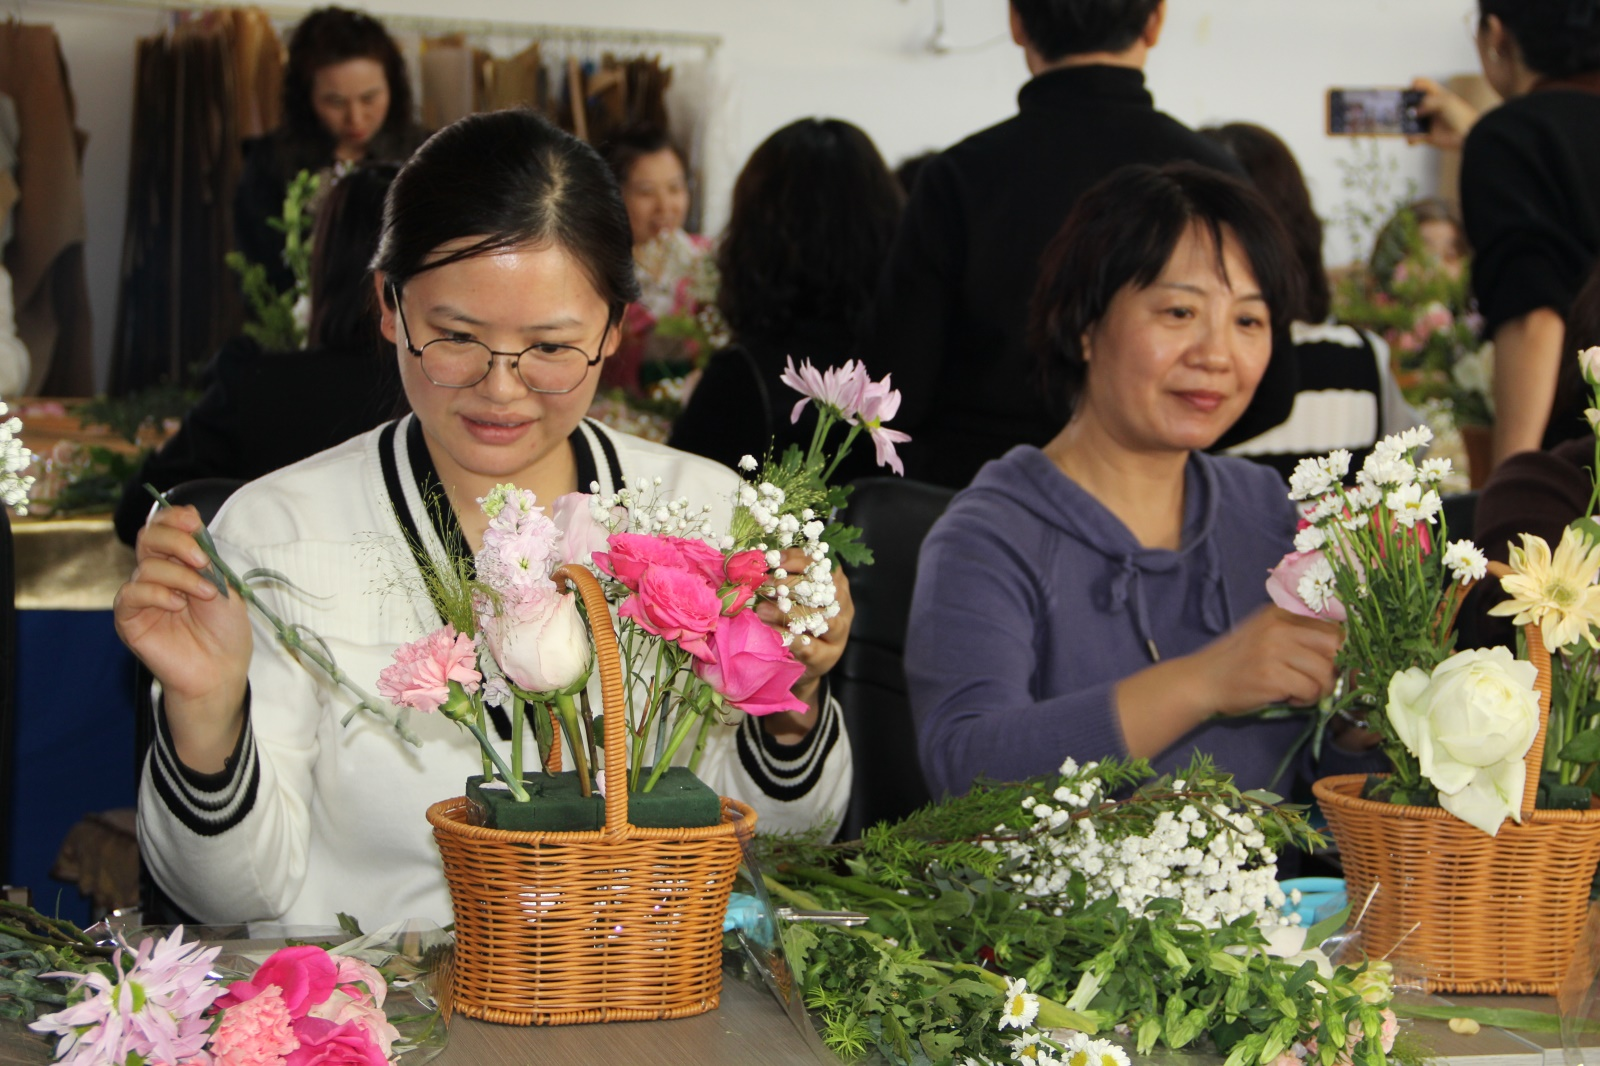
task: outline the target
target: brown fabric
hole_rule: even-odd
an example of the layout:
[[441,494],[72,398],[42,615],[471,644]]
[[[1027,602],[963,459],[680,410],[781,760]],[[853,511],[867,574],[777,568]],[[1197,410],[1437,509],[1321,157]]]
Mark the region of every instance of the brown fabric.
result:
[[231,20],[232,27],[236,131],[241,140],[263,136],[280,127],[282,116],[282,87],[284,60],[282,43],[268,15],[259,8],[241,8],[219,13]]
[[548,97],[538,42],[533,42],[512,58],[491,59],[487,81],[487,107],[491,110],[519,107],[545,111]]
[[98,908],[105,911],[139,905],[139,861],[134,808],[120,808],[88,815],[69,830],[51,871],[52,878],[75,884]]
[[477,78],[474,71],[473,51],[465,45],[459,34],[444,37],[424,39],[421,61],[422,99],[422,125],[429,129],[439,129],[474,111]]
[[22,131],[16,177],[20,190],[14,238],[5,251],[4,263],[14,281],[17,331],[33,358],[28,393],[85,396],[94,392],[89,302],[83,252],[86,228],[82,170],[83,134],[75,128],[75,106],[56,35],[52,27],[8,21],[0,25],[0,91],[14,98]]

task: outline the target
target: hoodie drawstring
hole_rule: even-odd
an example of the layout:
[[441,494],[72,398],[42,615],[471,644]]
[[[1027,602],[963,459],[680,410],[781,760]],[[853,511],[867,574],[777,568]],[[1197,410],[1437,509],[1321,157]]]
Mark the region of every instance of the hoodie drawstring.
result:
[[[1143,645],[1152,663],[1161,661],[1160,653],[1151,631],[1142,578],[1143,572],[1134,554],[1123,554],[1115,557],[1116,566],[1109,587],[1109,611],[1113,614],[1127,612],[1131,617],[1137,638]],[[1204,567],[1200,608],[1201,620],[1207,631],[1219,635],[1232,628],[1233,618],[1222,570],[1220,554],[1215,543],[1208,540],[1204,547]]]

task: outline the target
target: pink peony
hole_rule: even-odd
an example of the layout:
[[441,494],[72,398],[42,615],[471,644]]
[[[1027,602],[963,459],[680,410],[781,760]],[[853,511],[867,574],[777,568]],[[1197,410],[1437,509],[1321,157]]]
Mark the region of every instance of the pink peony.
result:
[[509,680],[525,692],[534,693],[558,692],[570,687],[587,673],[589,665],[589,635],[574,596],[555,592],[553,585],[549,593],[536,601],[526,601],[515,610],[503,604],[501,613],[480,615],[480,625],[490,654]]
[[574,492],[558,497],[551,506],[551,519],[561,531],[560,562],[589,564],[596,552],[605,552],[610,534],[607,529],[595,520],[591,508],[592,495],[586,493]]
[[685,651],[701,661],[710,661],[713,657],[705,641],[717,625],[724,605],[715,590],[699,574],[663,566],[650,566],[643,571],[634,594],[627,599],[618,610],[619,617],[630,618],[649,633],[677,643]]
[[307,945],[282,948],[267,958],[248,981],[233,982],[226,993],[216,1001],[223,1010],[260,994],[269,986],[276,986],[291,1017],[297,1019],[306,1015],[311,1008],[325,1001],[334,989],[337,976],[337,968],[328,953],[320,947]]
[[434,713],[450,697],[449,682],[458,682],[467,693],[476,692],[483,678],[476,667],[476,646],[472,638],[456,632],[453,625],[447,624],[434,633],[396,649],[393,654],[394,664],[380,672],[377,685],[379,693],[396,705],[413,707],[425,713]]
[[299,1048],[299,1042],[292,1032],[292,1019],[278,987],[270,984],[259,989],[247,982],[235,982],[239,994],[230,993],[233,1001],[222,1016],[221,1024],[211,1039],[209,1049],[215,1057],[215,1066],[279,1066],[285,1056]]
[[307,1017],[297,1021],[293,1029],[300,1043],[299,1048],[286,1057],[285,1066],[387,1066],[387,1060],[373,1036],[361,1025],[355,1022],[335,1023],[321,1018]]
[[687,565],[673,541],[678,539],[628,533],[618,533],[608,538],[608,552],[595,552],[592,557],[594,563],[604,573],[614,578],[632,591],[637,591],[640,578],[647,567],[658,566],[681,570]]
[[784,644],[780,633],[757,618],[753,612],[742,611],[720,619],[709,641],[712,658],[694,664],[695,673],[734,706],[753,715],[763,715],[781,711],[805,712],[809,707],[791,693],[793,685],[799,681],[805,670]]
[[1326,564],[1326,559],[1321,551],[1290,552],[1269,572],[1266,588],[1272,601],[1278,606],[1296,615],[1338,622],[1346,620],[1345,608],[1337,599],[1330,595],[1315,607],[1307,603],[1302,595],[1301,581]]

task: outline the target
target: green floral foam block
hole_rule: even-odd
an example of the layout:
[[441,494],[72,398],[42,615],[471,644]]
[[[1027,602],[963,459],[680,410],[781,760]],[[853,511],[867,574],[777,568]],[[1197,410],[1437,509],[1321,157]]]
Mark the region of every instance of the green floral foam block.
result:
[[[577,773],[568,771],[557,774],[525,773],[524,784],[530,798],[527,802],[515,802],[506,786],[497,782],[485,787],[481,774],[467,779],[466,790],[472,825],[515,831],[562,832],[599,830],[605,823],[605,799],[597,791],[587,798],[580,795]],[[690,828],[717,825],[721,819],[721,801],[717,794],[684,767],[672,767],[665,771],[652,791],[628,793],[629,823],[644,828]],[[649,777],[648,767],[640,779]]]

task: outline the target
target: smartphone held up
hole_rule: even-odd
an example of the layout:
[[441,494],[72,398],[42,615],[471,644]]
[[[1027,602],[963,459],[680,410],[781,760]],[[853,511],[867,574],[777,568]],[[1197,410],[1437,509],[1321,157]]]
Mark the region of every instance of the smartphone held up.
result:
[[1429,119],[1417,111],[1425,94],[1420,90],[1404,88],[1330,88],[1327,92],[1326,123],[1329,136],[1421,136],[1429,131]]

